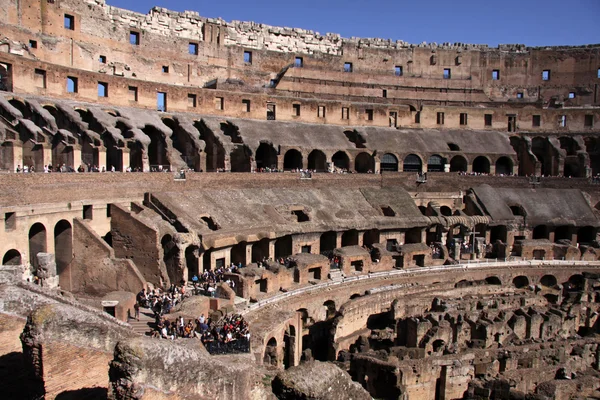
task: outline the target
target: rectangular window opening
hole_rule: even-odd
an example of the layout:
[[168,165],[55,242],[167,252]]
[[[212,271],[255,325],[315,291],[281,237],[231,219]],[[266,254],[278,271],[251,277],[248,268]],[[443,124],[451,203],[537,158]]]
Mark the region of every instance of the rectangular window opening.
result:
[[16,229],[16,213],[14,212],[8,212],[10,213],[5,213],[5,231],[11,231]]
[[216,97],[214,101],[215,103],[215,109],[218,110],[224,110],[224,98],[222,97]]
[[106,56],[102,55],[100,55],[99,58],[99,62],[103,64],[106,64],[107,60]]
[[45,89],[47,84],[46,79],[46,71],[41,69],[35,69],[34,75],[34,79],[36,87],[43,88]]
[[67,92],[70,93],[77,93],[78,91],[78,78],[74,77],[67,77]]
[[353,72],[353,64],[349,62],[345,62],[344,65],[344,72],[350,73]]
[[523,99],[524,94],[522,93],[524,92],[517,92],[517,98],[519,99]]
[[74,22],[74,16],[68,14],[64,14],[64,28],[70,30],[74,30],[75,23]]
[[566,127],[567,125],[567,116],[565,115],[560,115],[558,119],[558,123],[559,127]]
[[267,120],[276,120],[276,104],[272,103],[267,103]]
[[162,66],[162,73],[169,73],[169,66]]
[[574,92],[569,92],[568,98],[570,99],[574,99],[576,97],[576,93]]
[[252,52],[248,51],[244,51],[243,57],[245,65],[246,64],[252,64]]
[[106,216],[107,218],[111,218],[111,204],[107,204],[106,211]]
[[366,111],[365,109],[366,119],[368,121],[373,121],[374,115],[374,110],[372,109],[367,109]]
[[167,93],[165,92],[157,92],[157,111],[166,112],[167,110]]
[[545,81],[549,81],[551,77],[551,71],[549,70],[543,70],[542,73],[542,80]]
[[93,218],[93,205],[84,205],[83,208],[83,219],[88,220],[92,220]]
[[37,41],[35,40],[29,40],[29,48],[33,48],[33,49],[37,48]]
[[593,127],[594,125],[594,116],[592,115],[585,115],[584,124],[585,127]]
[[387,98],[388,94],[386,89],[383,89],[382,92],[382,96],[383,98]]
[[540,127],[541,125],[541,116],[539,115],[533,115],[532,118],[532,126],[535,127]]
[[318,117],[321,118],[325,118],[326,114],[326,110],[325,106],[318,106]]
[[415,114],[415,118],[414,120],[415,124],[420,124],[421,116],[420,111],[417,111]]
[[195,108],[197,105],[197,96],[194,94],[188,94],[188,107],[193,108]]
[[341,118],[344,120],[348,120],[349,118],[349,107],[342,107],[342,114]]
[[508,132],[515,132],[517,128],[516,127],[516,115],[507,115],[508,123],[508,127],[507,125]]
[[492,73],[492,80],[499,80],[500,78],[500,71],[498,70],[493,70]]
[[129,86],[128,88],[129,96],[129,100],[132,101],[137,102],[138,100],[138,88],[134,86]]
[[139,45],[140,43],[140,33],[135,31],[130,31],[129,40],[130,44],[135,45]]
[[444,125],[444,112],[437,112],[437,124],[440,125]]
[[98,97],[108,97],[108,83],[102,82],[98,82]]
[[468,117],[467,113],[460,113],[460,125],[466,126],[467,124],[468,126]]
[[493,118],[492,114],[484,114],[484,125],[489,127],[492,126],[492,118]]
[[301,105],[299,104],[293,104],[293,116],[299,117],[301,114]]
[[397,126],[397,112],[393,111],[392,110],[389,114],[389,126],[392,127],[396,128]]
[[251,110],[251,101],[248,99],[243,99],[242,102],[242,106],[243,112],[250,112]]
[[402,76],[403,74],[403,67],[401,66],[395,66],[395,75],[398,76]]
[[188,51],[190,55],[198,55],[198,43],[190,42],[188,46]]
[[303,66],[303,58],[301,57],[295,57],[294,66],[298,68],[304,67]]
[[445,70],[444,68],[443,77],[445,79],[451,79],[451,70],[450,68],[446,68]]

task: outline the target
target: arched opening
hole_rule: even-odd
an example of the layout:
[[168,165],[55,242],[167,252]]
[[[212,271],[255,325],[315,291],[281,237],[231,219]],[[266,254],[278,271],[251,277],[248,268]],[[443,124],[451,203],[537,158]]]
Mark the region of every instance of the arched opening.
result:
[[585,279],[583,275],[579,274],[576,274],[571,276],[568,280],[567,285],[570,290],[581,291],[583,291],[585,287]]
[[22,263],[21,253],[18,250],[12,249],[6,252],[3,258],[2,265],[11,265],[13,266],[17,265],[21,265]]
[[405,234],[405,243],[408,244],[422,243],[422,234],[423,230],[420,228],[416,227],[416,228],[409,229]]
[[167,155],[167,149],[166,140],[164,134],[154,127],[148,124],[142,131],[150,138],[150,143],[147,150],[149,163],[151,170],[157,170],[161,167],[164,169],[170,169],[170,162]]
[[419,156],[418,156],[414,154],[410,154],[405,157],[403,164],[403,171],[406,172],[418,172],[418,173],[422,172],[422,162]]
[[243,241],[232,247],[231,252],[231,262],[236,265],[246,266],[247,242]]
[[329,319],[334,318],[337,312],[335,302],[332,300],[328,300],[323,303],[325,310],[326,319]]
[[55,168],[60,167],[64,165],[67,169],[65,170],[67,171],[71,170],[68,168],[74,168],[74,159],[73,146],[69,144],[68,139],[61,134],[56,134],[52,139],[52,163]]
[[496,162],[495,167],[495,171],[496,175],[512,175],[513,171],[513,163],[511,159],[505,156],[499,158]]
[[[120,145],[114,140],[111,135],[107,133],[104,137],[104,143],[106,148],[107,166],[107,170],[111,170],[112,167],[114,167],[116,171],[122,172],[124,169],[123,162],[123,158],[122,141]],[[91,145],[89,150],[88,148],[87,158],[93,160],[93,165],[99,165],[99,153],[98,148],[91,148]],[[83,159],[83,153],[82,155],[82,161]]]
[[201,121],[194,121],[194,126],[200,134],[200,139],[205,142],[205,147],[204,151],[207,171],[215,171],[225,168],[225,149],[220,138],[216,136],[214,132]]
[[466,172],[468,167],[468,165],[467,161],[463,156],[457,155],[452,158],[450,162],[450,172]]
[[423,206],[418,206],[419,211],[423,214],[421,215],[427,216],[427,209],[428,211],[427,207]]
[[356,293],[350,296],[350,300],[352,300],[360,297],[362,296],[358,293]]
[[337,246],[337,233],[334,231],[328,231],[321,234],[320,239],[320,253],[322,254],[329,255],[331,251],[333,251]]
[[490,242],[495,244],[498,240],[504,243],[508,242],[507,241],[507,233],[508,231],[506,226],[504,225],[499,225],[491,227],[490,234]]
[[549,239],[549,231],[547,226],[545,225],[537,225],[533,230],[532,235],[532,239]]
[[286,330],[284,337],[284,346],[283,350],[284,354],[283,360],[284,368],[286,369],[296,365],[295,355],[296,341],[296,328],[291,324]]
[[167,234],[162,237],[161,242],[163,253],[163,259],[170,282],[171,283],[178,283],[184,278],[178,268],[178,249],[171,235]]
[[61,287],[72,289],[69,277],[68,269],[73,258],[72,229],[71,223],[65,220],[61,220],[56,224],[54,229],[55,251],[55,258],[58,277],[59,275],[59,283]]
[[365,152],[362,152],[356,156],[355,163],[355,169],[357,173],[373,173],[375,168],[375,162],[373,156]]
[[513,285],[517,288],[524,288],[528,286],[529,286],[529,279],[525,276],[518,276],[513,279]]
[[347,231],[342,234],[342,247],[353,246],[357,246],[358,244],[358,231],[353,229]]
[[144,171],[143,158],[143,146],[137,141],[132,141],[127,143],[130,150],[130,166],[133,171]]
[[446,345],[444,340],[438,339],[439,340],[435,340],[432,344],[432,350],[434,353],[438,353],[443,351]]
[[200,171],[200,154],[201,150],[198,146],[197,141],[194,140],[188,131],[180,126],[180,121],[169,118],[163,118],[162,120],[164,124],[172,130],[171,140],[173,144],[173,148],[180,152],[181,157],[189,169],[196,171]]
[[268,168],[271,169],[277,169],[277,153],[273,146],[269,144],[265,143],[261,143],[258,148],[256,152],[256,168],[260,170]]
[[447,206],[443,206],[439,208],[442,215],[447,217],[452,216],[452,209]]
[[542,286],[551,288],[556,286],[557,284],[557,278],[553,275],[545,275],[540,279],[540,283]]
[[444,158],[439,155],[435,154],[435,155],[430,156],[427,163],[428,167],[427,168],[428,172],[443,172],[444,170],[444,166],[446,162]]
[[265,350],[263,361],[264,364],[269,365],[276,367],[278,366],[278,361],[277,352],[278,354],[277,345],[277,340],[272,336],[267,343]]
[[589,156],[590,162],[590,167],[592,170],[592,175],[594,176],[600,173],[600,140],[596,138],[592,137],[586,137],[585,140],[586,150]]
[[363,245],[369,247],[371,247],[373,244],[380,243],[380,233],[378,229],[370,229],[372,230],[365,231],[363,235]]
[[251,172],[251,161],[252,153],[248,146],[244,145],[238,145],[230,152],[230,164],[231,172]]
[[252,256],[251,258],[252,262],[257,263],[269,258],[269,247],[270,241],[268,238],[264,238],[259,241],[254,243],[252,246]]
[[294,149],[290,149],[285,153],[284,160],[284,170],[293,170],[302,168],[302,159],[303,159],[302,155],[299,151]]
[[559,140],[561,149],[565,150],[567,156],[573,156],[577,155],[577,151],[579,150],[579,146],[575,140],[571,137],[566,137],[562,136],[564,137],[559,137]]
[[191,245],[187,247],[185,252],[186,264],[188,275],[188,281],[192,281],[193,276],[199,276],[200,273],[199,268],[199,247]]
[[47,253],[47,244],[46,229],[44,225],[40,223],[36,223],[29,229],[29,260],[34,269],[37,269],[38,266],[37,257],[36,257],[38,253]]
[[327,170],[326,163],[327,163],[325,154],[319,150],[313,150],[308,157],[308,169],[313,170],[317,172],[323,172]]
[[588,243],[590,243],[596,240],[596,228],[595,228],[591,226],[588,226],[580,228],[577,234],[577,242],[581,244]]
[[396,156],[392,154],[388,153],[387,153],[383,155],[381,159],[380,168],[382,172],[397,172],[399,168],[398,165],[398,160]]
[[485,280],[488,285],[502,285],[502,283],[500,279],[496,276],[489,276],[491,277],[487,277]]
[[288,257],[288,256],[292,255],[292,235],[287,235],[276,239],[275,244],[275,256],[277,259],[282,258]]
[[555,229],[555,242],[557,242],[561,240],[571,240],[572,238],[571,234],[571,230],[569,226],[560,226]]
[[349,168],[349,158],[347,154],[346,153],[342,151],[337,151],[332,157],[332,162],[335,168],[343,170],[348,170]]
[[540,164],[540,174],[549,176],[556,175],[555,160],[553,153],[554,151],[549,143],[548,139],[541,137],[535,137],[532,141],[531,150],[538,160]]
[[485,157],[483,156],[479,156],[474,159],[473,164],[473,172],[478,173],[486,173],[486,174],[490,172],[490,164],[489,160]]

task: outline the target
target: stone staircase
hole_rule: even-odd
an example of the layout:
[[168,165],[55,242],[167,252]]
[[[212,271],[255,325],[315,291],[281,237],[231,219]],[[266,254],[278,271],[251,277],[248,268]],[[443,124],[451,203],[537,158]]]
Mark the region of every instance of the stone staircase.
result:
[[132,327],[135,332],[141,335],[146,335],[150,330],[154,329],[154,322],[155,324],[154,313],[150,309],[146,308],[140,308],[140,316],[139,321],[132,318],[128,322]]
[[342,281],[343,278],[342,273],[340,269],[331,269],[330,272],[330,276],[332,281]]

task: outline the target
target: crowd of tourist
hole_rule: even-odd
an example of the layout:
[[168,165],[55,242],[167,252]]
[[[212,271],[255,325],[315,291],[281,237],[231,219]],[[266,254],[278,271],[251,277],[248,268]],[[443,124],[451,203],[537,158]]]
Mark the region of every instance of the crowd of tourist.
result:
[[136,299],[135,318],[139,320],[139,308],[150,308],[154,313],[156,318],[162,317],[163,314],[168,314],[174,306],[181,302],[187,295],[185,285],[178,286],[173,284],[166,292],[158,288],[147,292],[144,288],[137,294]]
[[214,297],[216,294],[216,288],[219,283],[224,282],[227,284],[233,289],[235,288],[235,282],[230,279],[225,279],[224,275],[227,273],[236,273],[242,266],[240,262],[238,265],[232,264],[226,267],[222,266],[213,271],[214,270],[206,270],[199,276],[195,274],[192,278],[192,283],[194,288],[193,293],[196,294],[202,294]]

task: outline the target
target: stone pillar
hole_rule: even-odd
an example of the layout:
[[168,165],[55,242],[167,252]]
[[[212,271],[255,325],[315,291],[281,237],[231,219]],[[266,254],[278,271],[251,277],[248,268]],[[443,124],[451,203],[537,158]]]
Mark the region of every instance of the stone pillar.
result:
[[[45,145],[47,144],[43,145],[42,144],[42,148],[43,162],[41,166],[42,167],[36,165],[36,171],[40,171],[43,172],[43,169],[44,165],[54,164],[52,162],[52,150],[51,145]],[[56,165],[53,165],[53,168],[56,168]]]
[[102,167],[107,168],[107,164],[106,166],[107,160],[106,149],[103,147],[99,147],[98,150],[98,167],[101,172],[102,168]]
[[422,168],[422,173],[427,173],[428,171],[428,167],[427,163],[423,163]]
[[358,231],[358,246],[363,246],[364,242],[364,235],[365,231]]
[[374,161],[374,173],[380,173],[381,171],[381,162],[379,158],[375,158]]
[[349,157],[348,170],[348,171],[352,171],[356,172],[355,169],[355,159],[351,157]]
[[342,246],[342,238],[343,232],[336,232],[336,248],[341,248]]
[[282,171],[283,170],[284,162],[284,155],[278,155],[277,158],[277,169]]
[[427,232],[426,228],[422,228],[424,229],[421,229],[421,236],[420,243],[426,243],[427,241]]
[[465,172],[469,173],[473,172],[473,165],[471,164],[467,164],[467,171]]
[[495,164],[490,163],[490,174],[495,174],[496,172],[496,168]]
[[253,244],[249,243],[246,245],[245,254],[245,265],[252,263],[252,245]]
[[270,259],[274,259],[275,255],[275,245],[276,239],[274,239],[269,241],[268,256],[267,258]]
[[12,172],[16,172],[16,169],[18,165],[23,166],[23,147],[16,142],[13,142],[13,159]]
[[123,173],[130,165],[130,150],[127,148],[123,148],[122,151],[122,167]]
[[[201,171],[205,172],[207,171],[206,158],[206,153],[202,152],[199,154],[200,160],[200,165],[199,167]],[[254,165],[255,167],[255,163],[254,161]]]
[[81,146],[73,146],[73,164],[71,167],[76,170],[82,163],[82,155]]
[[301,168],[304,170],[308,169],[308,156],[304,154],[302,154],[302,164]]

